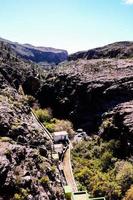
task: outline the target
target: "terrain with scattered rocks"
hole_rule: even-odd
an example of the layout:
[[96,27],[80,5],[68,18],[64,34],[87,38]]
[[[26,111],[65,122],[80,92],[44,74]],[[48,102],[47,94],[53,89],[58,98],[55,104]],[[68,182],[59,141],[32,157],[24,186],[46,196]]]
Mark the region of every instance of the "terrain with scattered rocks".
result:
[[[37,66],[32,63],[26,62],[16,57],[7,47],[8,46],[2,44],[0,54],[0,184],[0,199],[5,200],[11,199],[14,200],[36,200],[64,199],[63,193],[63,189],[61,184],[62,178],[61,180],[60,174],[57,167],[54,162],[51,156],[52,142],[38,122],[32,113],[29,104],[27,95],[24,95],[22,90],[19,91],[19,85],[25,82],[28,78],[32,77],[32,80],[38,80],[35,75],[37,76],[39,72]],[[38,87],[35,83],[34,88]],[[38,81],[39,85],[40,81]]]
[[[27,199],[63,199],[63,190],[60,183],[61,179],[57,168],[51,167],[52,160],[50,156],[51,148],[50,140],[45,136],[43,131],[38,124],[31,112],[27,99],[19,90],[21,85],[26,95],[32,95],[40,104],[42,108],[51,107],[54,117],[62,119],[67,119],[73,122],[75,129],[80,128],[86,131],[88,135],[92,137],[96,134],[106,143],[112,140],[118,141],[119,145],[117,159],[124,160],[128,158],[128,162],[132,165],[132,159],[133,141],[132,137],[133,131],[133,64],[132,54],[133,56],[132,42],[122,42],[113,44],[85,52],[80,52],[69,56],[69,60],[59,64],[53,69],[45,70],[36,63],[21,59],[6,43],[0,42],[0,137],[1,135],[0,144],[1,153],[0,160],[0,178],[1,182],[0,197],[6,200],[15,198],[18,194],[21,200],[25,194]],[[5,192],[10,187],[10,191],[7,195]],[[46,166],[42,170],[42,164]],[[19,169],[16,173],[15,168]],[[32,165],[31,169],[28,168]]]

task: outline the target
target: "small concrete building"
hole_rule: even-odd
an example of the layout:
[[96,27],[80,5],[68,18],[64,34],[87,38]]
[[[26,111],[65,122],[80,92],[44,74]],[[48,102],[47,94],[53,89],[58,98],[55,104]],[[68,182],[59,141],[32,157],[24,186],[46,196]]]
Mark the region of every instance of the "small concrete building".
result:
[[63,141],[68,140],[68,133],[65,131],[60,131],[58,132],[54,132],[53,134],[54,142],[56,142],[56,143],[60,141]]

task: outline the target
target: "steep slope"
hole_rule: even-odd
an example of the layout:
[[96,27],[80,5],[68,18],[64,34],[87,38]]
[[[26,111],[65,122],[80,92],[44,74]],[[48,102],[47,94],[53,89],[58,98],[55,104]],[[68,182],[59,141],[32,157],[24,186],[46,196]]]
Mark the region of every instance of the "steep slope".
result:
[[103,59],[108,58],[121,58],[119,59],[126,58],[133,58],[133,42],[124,41],[122,42],[118,42],[104,46],[105,47],[95,48],[87,51],[83,51],[75,53],[69,56],[69,60],[76,60],[80,58],[83,59],[98,59],[105,58]]
[[35,95],[35,87],[36,91],[40,85],[42,77],[41,76],[41,70],[37,66],[32,63],[27,63],[20,59],[15,57],[7,47],[8,46],[2,44],[0,53],[0,184],[0,199],[5,200],[19,200],[17,199],[25,200],[32,199],[49,200],[56,199],[63,200],[63,189],[60,182],[62,181],[60,174],[51,156],[52,142],[49,138],[45,132],[38,123],[36,119],[32,113],[28,103],[27,97],[21,94],[17,90],[20,84],[25,83],[26,80],[34,77],[31,82],[32,84],[34,81],[34,85],[31,84]]
[[15,53],[22,58],[38,63],[42,63],[40,64],[46,63],[57,64],[65,60],[67,60],[68,55],[67,51],[59,49],[52,48],[46,47],[36,47],[29,44],[24,44],[24,45],[17,43],[13,42],[0,38],[1,43],[2,41]]

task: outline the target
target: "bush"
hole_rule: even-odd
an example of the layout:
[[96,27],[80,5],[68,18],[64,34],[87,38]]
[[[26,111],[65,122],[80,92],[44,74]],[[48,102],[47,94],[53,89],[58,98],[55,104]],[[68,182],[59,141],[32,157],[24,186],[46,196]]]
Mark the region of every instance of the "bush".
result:
[[122,200],[133,200],[133,187],[132,185],[128,191],[127,191],[124,199]]
[[52,112],[50,108],[46,109],[34,109],[34,112],[38,118],[40,122],[42,122],[47,129],[51,132],[62,131],[67,131],[69,135],[70,138],[72,138],[74,134],[73,126],[71,122],[67,120],[61,120],[54,118],[52,118]]
[[17,193],[15,193],[13,200],[21,200],[21,195]]
[[44,187],[49,185],[49,180],[48,176],[43,176],[40,180],[40,182]]
[[117,179],[116,178],[116,174],[118,173],[118,169],[115,166],[118,161],[117,157],[114,157],[114,153],[118,147],[118,145],[117,141],[112,140],[108,142],[104,140],[97,136],[95,137],[93,136],[90,140],[86,141],[83,141],[73,146],[74,147],[72,151],[72,160],[74,168],[74,171],[75,177],[78,183],[80,188],[85,188],[92,196],[96,197],[105,196],[107,200],[120,200],[123,196],[123,189],[121,185]]
[[115,180],[113,181],[110,176],[111,175],[104,173],[98,172],[91,178],[90,185],[92,189],[92,195],[95,196],[99,197],[100,196],[105,196],[107,200],[108,199],[113,200],[117,200],[121,198],[121,189],[119,185]]
[[74,134],[73,126],[71,122],[67,120],[56,120],[55,126],[54,127],[54,131],[67,131],[69,135],[70,138],[72,138]]
[[116,177],[117,182],[118,181],[122,188],[123,193],[125,193],[130,187],[133,183],[133,165],[131,163],[127,162],[123,162],[123,166],[120,166],[120,168]]
[[23,200],[27,199],[27,198],[29,194],[27,189],[20,189],[20,193],[15,193],[13,199],[14,200]]
[[107,151],[105,152],[104,153],[101,157],[101,166],[103,171],[106,171],[109,167],[110,169],[111,164],[111,160],[113,157],[112,153]]
[[48,130],[48,131],[52,133],[53,132],[55,131],[55,124],[50,122],[45,122],[44,125]]
[[40,121],[40,122],[44,123],[45,122],[49,122],[52,118],[52,112],[50,108],[46,109],[35,109],[34,112]]

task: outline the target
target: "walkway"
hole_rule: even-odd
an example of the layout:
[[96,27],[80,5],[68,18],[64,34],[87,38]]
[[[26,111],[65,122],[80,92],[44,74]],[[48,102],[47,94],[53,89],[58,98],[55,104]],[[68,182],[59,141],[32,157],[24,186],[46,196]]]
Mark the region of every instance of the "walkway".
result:
[[64,173],[67,183],[67,185],[69,185],[72,189],[73,192],[77,192],[78,191],[77,188],[74,178],[72,170],[71,162],[70,153],[71,147],[70,145],[72,144],[69,144],[69,148],[67,150],[64,155],[63,165],[63,169]]

